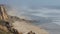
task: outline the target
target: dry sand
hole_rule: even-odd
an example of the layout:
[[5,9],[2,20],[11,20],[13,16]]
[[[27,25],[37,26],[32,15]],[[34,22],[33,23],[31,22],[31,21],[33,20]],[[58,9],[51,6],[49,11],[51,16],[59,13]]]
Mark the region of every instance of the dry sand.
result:
[[12,27],[18,30],[18,32],[24,32],[22,33],[26,34],[31,31],[35,32],[37,34],[47,34],[49,33],[44,30],[45,29],[40,29],[39,27],[29,24],[24,21],[19,22],[21,21],[17,21],[14,23],[13,24],[14,27]]

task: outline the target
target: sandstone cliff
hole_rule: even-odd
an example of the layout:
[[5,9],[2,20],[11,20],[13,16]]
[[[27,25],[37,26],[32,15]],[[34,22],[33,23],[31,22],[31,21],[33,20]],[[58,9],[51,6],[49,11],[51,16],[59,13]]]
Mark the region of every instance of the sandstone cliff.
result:
[[8,16],[6,12],[6,10],[4,6],[5,5],[0,5],[0,20],[4,20],[7,21],[8,20]]

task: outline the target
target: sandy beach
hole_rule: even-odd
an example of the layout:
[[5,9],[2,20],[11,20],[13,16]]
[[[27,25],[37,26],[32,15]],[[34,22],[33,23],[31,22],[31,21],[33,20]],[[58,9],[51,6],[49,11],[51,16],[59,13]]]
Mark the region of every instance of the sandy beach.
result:
[[47,34],[49,33],[45,31],[45,30],[33,25],[29,24],[24,21],[19,22],[21,21],[19,21],[15,21],[17,22],[13,23],[13,28],[17,29],[19,33],[20,32],[24,32],[22,33],[26,34],[31,31],[35,32],[37,34]]

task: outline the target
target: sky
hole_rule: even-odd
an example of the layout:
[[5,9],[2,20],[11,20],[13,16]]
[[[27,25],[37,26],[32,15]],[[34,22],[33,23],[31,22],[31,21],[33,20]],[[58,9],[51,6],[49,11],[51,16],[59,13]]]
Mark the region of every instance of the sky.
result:
[[0,0],[0,4],[5,4],[13,6],[17,7],[15,6],[20,7],[38,7],[39,8],[41,6],[60,6],[60,0]]

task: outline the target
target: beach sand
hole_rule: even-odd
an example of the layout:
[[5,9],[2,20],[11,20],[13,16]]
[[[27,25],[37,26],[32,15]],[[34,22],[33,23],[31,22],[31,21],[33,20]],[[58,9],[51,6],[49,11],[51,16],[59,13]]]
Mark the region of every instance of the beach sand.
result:
[[13,23],[13,29],[14,27],[17,31],[18,29],[18,32],[23,32],[23,34],[26,34],[31,31],[36,33],[37,34],[48,34],[48,32],[47,32],[43,29],[42,29],[39,27],[29,24],[24,21],[15,21],[17,22]]

